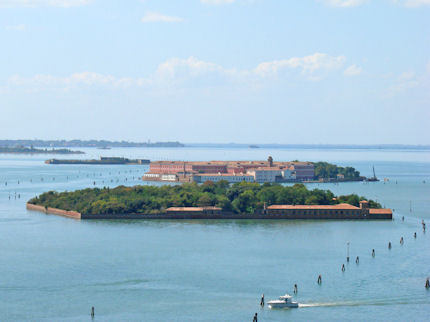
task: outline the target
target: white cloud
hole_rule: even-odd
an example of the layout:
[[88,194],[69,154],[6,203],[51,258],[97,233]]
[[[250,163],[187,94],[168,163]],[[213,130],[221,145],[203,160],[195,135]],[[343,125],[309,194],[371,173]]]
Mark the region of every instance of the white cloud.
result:
[[322,53],[316,53],[308,56],[300,57],[295,57],[287,59],[274,61],[264,62],[258,65],[255,70],[255,73],[261,76],[272,76],[277,74],[281,71],[285,69],[301,69],[302,72],[306,74],[311,74],[318,70],[323,70],[327,71],[339,69],[343,65],[346,60],[344,56],[332,56]]
[[344,56],[332,56],[321,53],[316,53],[312,55],[260,63],[256,68],[240,70],[223,68],[223,66],[191,57],[185,59],[177,58],[169,59],[159,65],[151,76],[138,78],[126,77],[118,77],[111,75],[85,71],[62,77],[52,75],[40,74],[30,77],[13,76],[9,78],[9,86],[18,87],[35,91],[41,90],[60,89],[68,90],[78,88],[96,88],[123,89],[135,87],[163,87],[175,84],[186,84],[204,86],[232,82],[245,83],[259,81],[263,82],[268,81],[268,76],[288,75],[288,70],[297,70],[301,73],[297,76],[312,81],[320,80],[325,73],[340,69],[346,60]]
[[368,1],[366,0],[322,0],[328,5],[334,7],[344,7],[342,8],[349,7],[353,7],[358,6],[363,4]]
[[220,66],[213,63],[202,61],[197,59],[193,57],[189,57],[188,59],[184,59],[174,58],[170,59],[165,62],[161,63],[158,67],[155,75],[157,80],[162,80],[169,81],[175,79],[184,79],[184,78],[201,76],[201,75],[215,72],[222,73],[226,72],[226,70]]
[[407,71],[400,74],[396,76],[392,74],[389,78],[389,83],[385,92],[385,96],[390,97],[390,98],[413,89],[419,88],[424,89],[430,94],[430,60],[426,65],[424,70],[418,73],[411,71]]
[[235,2],[237,0],[200,0],[201,3],[206,4],[212,5],[216,5],[231,4]]
[[407,80],[400,80],[401,76],[389,87],[387,92],[389,96],[393,96],[400,93],[417,87],[420,86],[420,80],[416,78],[414,78]]
[[159,13],[155,12],[146,12],[144,16],[142,17],[141,22],[146,23],[154,23],[158,22],[169,23],[182,22],[183,18],[172,16],[163,15]]
[[389,94],[397,94],[411,89],[418,88],[424,89],[428,93],[430,93],[430,59],[423,67],[423,69],[418,72],[411,71],[411,70],[404,72],[400,74],[396,77],[392,77],[392,85],[389,89]]
[[352,65],[351,65],[344,70],[344,75],[349,76],[356,76],[361,74],[362,70],[362,68],[354,64]]
[[22,31],[26,30],[26,25],[22,24],[18,24],[20,25],[9,25],[5,27],[6,30],[13,31]]
[[87,5],[93,0],[0,0],[0,7],[45,7],[49,6],[54,7],[60,7],[67,8]]

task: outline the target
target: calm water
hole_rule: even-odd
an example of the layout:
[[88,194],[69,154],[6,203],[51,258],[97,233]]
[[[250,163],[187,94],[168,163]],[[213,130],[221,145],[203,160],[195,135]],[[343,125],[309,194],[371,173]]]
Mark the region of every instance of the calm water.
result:
[[[270,150],[184,148],[180,149],[122,149],[104,150],[88,149],[83,158],[111,155],[156,159],[197,160],[226,159],[266,159],[270,153],[276,160],[325,160],[355,167],[365,175],[370,175],[373,164],[380,178],[390,178],[387,183],[312,184],[308,187],[328,188],[338,194],[355,193],[376,199],[387,206],[395,209],[395,220],[385,222],[231,221],[82,221],[25,211],[25,201],[46,190],[72,190],[85,187],[141,184],[139,177],[147,170],[147,166],[86,166],[44,165],[43,160],[54,156],[22,156],[0,155],[0,320],[90,321],[90,308],[95,305],[96,321],[251,321],[256,311],[260,321],[304,321],[323,320],[382,321],[429,320],[430,294],[423,286],[430,272],[430,153],[413,151],[349,150]],[[274,299],[286,292],[292,293],[295,282],[300,290],[294,298],[304,306],[293,310],[269,310],[259,308],[259,298],[263,292],[267,300]],[[351,262],[346,265],[346,245],[349,240]],[[423,218],[427,221],[428,231],[424,235],[420,223]],[[316,282],[319,273],[324,281],[320,287]],[[394,248],[387,250],[388,240],[392,242]],[[402,247],[399,242],[402,235],[406,241]],[[360,257],[359,265],[355,263],[356,255]],[[344,262],[347,271],[340,272]],[[373,248],[377,257],[370,256]]]

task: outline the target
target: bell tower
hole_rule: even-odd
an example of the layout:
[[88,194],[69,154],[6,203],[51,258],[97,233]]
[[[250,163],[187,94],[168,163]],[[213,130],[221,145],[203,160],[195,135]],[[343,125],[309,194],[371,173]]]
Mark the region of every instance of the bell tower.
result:
[[272,156],[269,156],[267,160],[269,165],[269,167],[273,167],[273,160]]

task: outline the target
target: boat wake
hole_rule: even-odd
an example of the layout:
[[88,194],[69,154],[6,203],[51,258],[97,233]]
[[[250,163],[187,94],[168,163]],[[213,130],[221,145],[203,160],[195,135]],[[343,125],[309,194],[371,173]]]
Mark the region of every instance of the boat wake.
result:
[[[337,306],[335,307],[344,306],[376,306],[397,305],[405,305],[412,304],[412,303],[407,301],[401,300],[393,300],[389,301],[380,301],[370,302],[362,301],[356,302],[352,301],[348,302],[335,302],[319,303],[315,303],[299,304],[299,308],[320,307],[332,307]],[[425,304],[428,301],[419,301],[419,303]],[[418,304],[418,301],[413,303]]]
[[348,304],[342,303],[310,303],[308,304],[299,304],[299,308],[314,307],[322,307],[339,306],[345,306]]

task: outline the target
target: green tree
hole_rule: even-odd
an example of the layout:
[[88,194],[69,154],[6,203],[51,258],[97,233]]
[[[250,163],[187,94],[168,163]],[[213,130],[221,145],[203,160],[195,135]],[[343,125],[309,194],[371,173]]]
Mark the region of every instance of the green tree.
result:
[[255,193],[251,190],[247,190],[242,193],[232,202],[233,208],[236,212],[243,213],[253,213],[256,208],[256,202]]
[[226,196],[220,195],[222,196],[218,196],[216,206],[222,208],[223,211],[232,211],[233,209],[233,207],[231,202]]
[[214,196],[209,193],[206,192],[202,194],[198,200],[197,205],[201,207],[209,206],[213,206],[214,202]]

